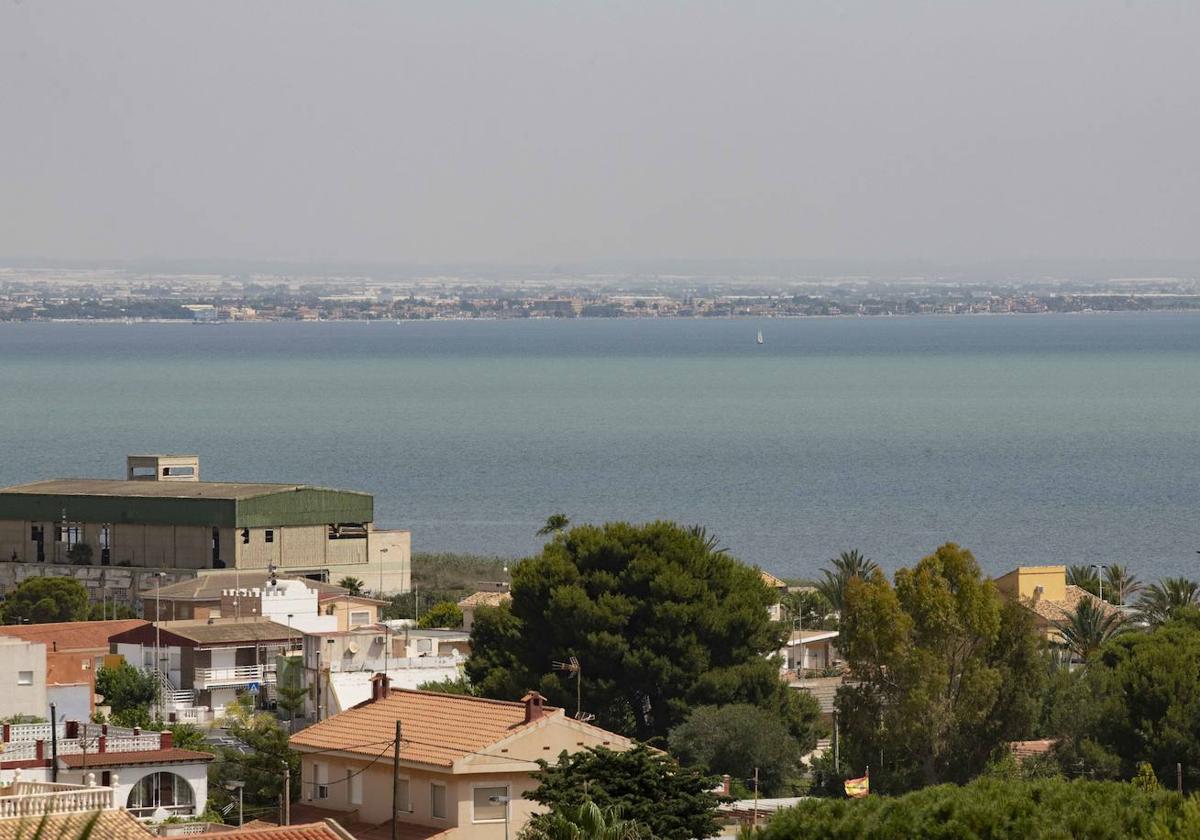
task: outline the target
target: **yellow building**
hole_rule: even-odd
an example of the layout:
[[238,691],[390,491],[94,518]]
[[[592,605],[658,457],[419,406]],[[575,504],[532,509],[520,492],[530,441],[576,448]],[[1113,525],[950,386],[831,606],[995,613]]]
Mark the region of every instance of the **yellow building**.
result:
[[1016,600],[1033,613],[1038,631],[1048,642],[1061,643],[1061,637],[1056,626],[1060,622],[1064,622],[1076,609],[1081,601],[1089,599],[1104,613],[1120,613],[1119,609],[1107,603],[1080,587],[1066,582],[1066,565],[1019,567],[996,579],[995,583],[999,592],[1007,598]]

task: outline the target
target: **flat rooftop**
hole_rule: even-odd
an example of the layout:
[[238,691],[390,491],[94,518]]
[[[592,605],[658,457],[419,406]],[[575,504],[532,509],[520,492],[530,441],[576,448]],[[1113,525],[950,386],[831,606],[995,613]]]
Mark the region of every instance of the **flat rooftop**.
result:
[[308,489],[327,489],[298,484],[224,482],[193,482],[139,481],[99,479],[54,479],[1,488],[0,494],[16,494],[70,496],[104,496],[128,498],[165,498],[182,499],[193,498],[235,500]]

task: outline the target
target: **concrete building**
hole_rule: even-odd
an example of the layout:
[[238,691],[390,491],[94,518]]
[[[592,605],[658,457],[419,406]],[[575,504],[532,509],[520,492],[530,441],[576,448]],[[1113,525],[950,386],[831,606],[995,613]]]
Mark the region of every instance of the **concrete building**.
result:
[[291,746],[302,755],[301,802],[336,815],[353,835],[381,830],[392,823],[393,762],[378,760],[381,754],[390,758],[397,720],[403,727],[396,798],[402,835],[412,840],[439,835],[447,840],[499,840],[507,827],[510,837],[517,837],[538,806],[525,795],[536,787],[537,759],[555,760],[562,752],[574,753],[591,746],[623,751],[634,746],[628,739],[566,716],[562,709],[544,707],[542,697],[534,692],[518,703],[455,695],[390,689],[385,677],[378,675],[372,700],[314,725],[290,737]]
[[373,524],[373,498],[369,494],[304,485],[199,481],[199,460],[194,456],[129,456],[124,480],[86,479],[55,479],[0,489],[0,556],[20,565],[79,565],[165,570],[177,578],[215,569],[263,570],[273,566],[282,574],[334,581],[349,575],[382,592],[406,592],[410,584],[411,538],[409,531],[376,529]]
[[46,680],[46,645],[39,642],[31,642],[20,638],[0,637],[0,695],[0,717],[23,715],[47,718],[49,714]]

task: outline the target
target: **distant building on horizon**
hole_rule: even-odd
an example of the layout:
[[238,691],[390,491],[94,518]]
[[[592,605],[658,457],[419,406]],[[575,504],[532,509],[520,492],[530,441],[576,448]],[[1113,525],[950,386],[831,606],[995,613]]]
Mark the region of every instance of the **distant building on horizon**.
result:
[[[193,455],[128,456],[125,480],[93,479],[51,479],[0,489],[0,558],[23,568],[0,574],[0,583],[13,585],[26,577],[49,574],[91,579],[104,577],[103,567],[164,571],[164,580],[178,580],[212,570],[277,570],[280,575],[335,582],[353,576],[378,593],[408,592],[411,572],[411,532],[374,528],[373,497],[367,493],[295,484],[200,481],[199,458]],[[144,571],[131,588],[144,590],[153,580]],[[112,589],[101,581],[93,589]]]

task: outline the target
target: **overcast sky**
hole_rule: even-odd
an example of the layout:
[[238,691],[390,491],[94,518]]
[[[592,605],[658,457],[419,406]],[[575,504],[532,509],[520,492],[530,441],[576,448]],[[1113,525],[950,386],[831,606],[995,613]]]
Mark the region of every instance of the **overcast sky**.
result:
[[1188,1],[904,2],[518,2],[159,2],[5,0],[0,9],[0,256],[117,259],[154,257],[318,260],[534,262],[602,258],[743,257],[860,258],[1195,257],[1200,247],[1200,3]]

